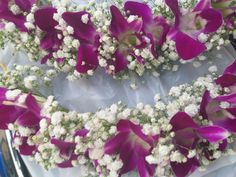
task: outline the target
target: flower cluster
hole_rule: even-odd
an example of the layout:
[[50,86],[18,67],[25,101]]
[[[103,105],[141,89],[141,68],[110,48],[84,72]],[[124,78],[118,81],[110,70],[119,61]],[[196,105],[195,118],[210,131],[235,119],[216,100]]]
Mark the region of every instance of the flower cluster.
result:
[[[101,109],[96,112],[79,113],[74,111],[70,111],[60,106],[58,102],[54,100],[53,96],[43,97],[30,92],[25,94],[29,90],[37,88],[32,82],[40,71],[21,66],[16,67],[14,71],[8,72],[12,76],[25,81],[25,83],[14,83],[6,82],[8,89],[0,87],[0,129],[8,129],[12,131],[15,147],[24,155],[28,155],[38,163],[47,169],[58,167],[65,168],[81,165],[85,176],[104,176],[115,177],[136,170],[140,177],[167,176],[185,177],[198,168],[203,169],[211,162],[223,156],[234,153],[230,146],[235,141],[236,125],[235,108],[236,100],[235,86],[236,60],[231,65],[227,67],[222,75],[218,77],[216,73],[217,69],[214,65],[209,68],[210,74],[200,77],[191,84],[185,84],[177,86],[171,88],[167,101],[163,101],[159,95],[155,96],[155,106],[140,104],[133,108],[129,108],[120,102],[107,108]],[[28,76],[21,74],[21,70],[28,71]],[[3,75],[3,81],[8,77]],[[18,89],[21,85],[22,91]]]
[[124,3],[120,1],[110,5],[108,2],[98,3],[91,2],[87,5],[78,5],[68,0],[54,0],[49,4],[45,6],[40,6],[41,2],[36,0],[16,1],[11,2],[4,0],[0,5],[0,15],[2,30],[0,36],[3,39],[0,45],[3,46],[7,41],[11,41],[16,49],[25,51],[31,60],[40,60],[42,64],[47,64],[58,70],[68,73],[68,78],[72,80],[79,78],[85,75],[93,75],[95,71],[98,67],[102,68],[107,73],[117,78],[127,78],[130,70],[139,75],[143,75],[146,70],[151,71],[154,76],[158,76],[161,70],[170,70],[177,71],[179,63],[185,63],[196,58],[202,59],[205,52],[215,48],[220,49],[221,45],[226,45],[230,43],[229,36],[235,33],[235,10],[236,6],[233,0],[228,1],[220,0],[200,0],[199,2],[191,1],[178,2],[178,0],[161,2],[157,1],[156,3],[128,1]]

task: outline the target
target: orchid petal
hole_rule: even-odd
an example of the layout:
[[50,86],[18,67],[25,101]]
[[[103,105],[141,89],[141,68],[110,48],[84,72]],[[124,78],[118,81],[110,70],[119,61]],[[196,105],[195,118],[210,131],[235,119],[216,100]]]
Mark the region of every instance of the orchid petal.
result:
[[81,44],[78,51],[77,58],[77,63],[76,70],[81,73],[85,73],[89,70],[95,70],[97,68],[98,64],[98,55],[96,49],[93,45],[89,45]]
[[115,59],[114,63],[115,69],[115,73],[117,73],[127,68],[128,62],[124,54],[118,49],[117,49],[114,54]]
[[18,117],[22,115],[26,110],[22,108],[16,106],[8,105],[0,105],[0,129],[4,129],[4,130],[8,128],[8,124],[10,123],[14,123]]
[[150,174],[146,166],[146,164],[145,159],[139,159],[138,161],[138,165],[137,169],[138,167],[139,176],[142,177],[150,177]]
[[236,60],[234,60],[234,62],[225,69],[224,74],[236,74]]
[[225,129],[221,127],[217,126],[205,126],[207,127],[203,127],[196,129],[196,130],[199,136],[203,138],[208,140],[209,142],[213,143],[221,141],[225,139],[230,135],[228,131]]
[[88,130],[84,128],[85,129],[81,129],[77,131],[76,130],[75,136],[84,137],[86,137],[89,132],[89,130]]
[[50,53],[46,55],[41,59],[41,64],[45,64],[47,61],[53,57],[52,53]]
[[25,12],[29,12],[30,11],[33,4],[36,3],[36,0],[14,0],[16,5],[20,7],[21,10]]
[[31,112],[27,111],[17,118],[16,123],[16,124],[26,127],[33,127],[39,125],[40,119],[39,117],[35,116],[35,114]]
[[183,112],[179,112],[175,114],[171,119],[170,124],[172,125],[173,129],[173,131],[176,131],[187,128],[197,128],[198,126],[194,121],[187,113]]
[[40,117],[40,113],[41,109],[37,102],[35,98],[32,94],[31,92],[30,94],[28,94],[25,101],[25,105],[27,106],[28,110],[35,114],[36,116]]
[[[62,14],[63,19],[66,21],[69,26],[73,27],[74,31],[74,36],[78,39],[83,41],[86,42],[94,44],[95,42],[99,37],[98,32],[97,34],[96,29],[91,20],[90,21],[91,16],[90,14],[84,11],[80,11],[82,12],[66,12]],[[82,21],[82,17],[85,15],[87,15],[89,20],[87,21],[89,22],[85,23]]]
[[215,124],[220,126],[223,127],[229,131],[233,133],[236,133],[236,119],[232,119],[226,118],[225,120],[221,121],[215,122]]
[[200,15],[203,19],[207,20],[207,23],[205,28],[204,29],[204,33],[208,34],[209,33],[217,31],[217,30],[222,24],[223,23],[223,19],[221,13],[219,11],[212,9],[207,9],[203,11],[200,14]]
[[105,153],[108,154],[113,154],[119,152],[121,145],[122,147],[122,141],[123,143],[124,139],[128,138],[129,134],[130,133],[124,132],[122,132],[120,133],[114,137],[107,141],[107,143],[105,145]]
[[181,163],[171,162],[171,166],[174,173],[175,173],[176,177],[185,177],[192,172],[196,170],[196,169],[199,165],[199,163],[197,159],[193,158],[191,159],[187,159],[189,160],[185,163]]
[[71,156],[73,152],[75,147],[75,143],[70,142],[66,142],[62,140],[55,139],[51,139],[51,144],[53,144],[59,148],[60,150],[60,154],[65,157],[69,157]]
[[216,97],[215,100],[217,101],[221,101],[230,103],[235,104],[236,102],[236,93],[232,93],[234,94],[225,95]]
[[229,87],[235,84],[236,84],[236,75],[229,74],[225,74],[223,75],[218,78],[217,79],[215,82],[222,87]]
[[178,0],[165,0],[166,3],[174,14],[175,18],[175,26],[178,26],[180,22],[180,16],[183,14],[181,14],[178,2]]
[[72,165],[72,161],[79,159],[78,158],[78,156],[73,154],[72,154],[70,158],[69,159],[69,160],[64,161],[61,163],[57,164],[58,167],[62,168],[66,168],[75,167]]
[[193,11],[196,12],[197,11],[201,11],[207,9],[209,9],[211,6],[211,0],[201,0],[195,5],[197,6],[195,6]]
[[209,104],[210,100],[212,100],[211,95],[210,97],[210,93],[207,89],[203,95],[202,100],[200,107],[200,113],[203,117],[205,119],[209,118],[208,117],[206,110],[207,105]]
[[27,140],[27,138],[25,137],[23,138],[22,139],[22,145],[19,146],[19,150],[20,154],[28,156],[32,155],[35,150],[36,150],[36,146],[32,146],[28,145]]
[[206,50],[206,46],[202,43],[197,40],[196,40],[192,38],[186,34],[180,31],[176,31],[176,33],[174,39],[173,39],[176,43],[176,48],[177,52],[182,59],[186,60],[193,59],[193,58],[198,56]]
[[127,21],[123,16],[120,11],[116,6],[112,5],[110,8],[111,13],[112,17],[110,28],[110,30],[112,34],[112,36],[116,37],[117,38],[123,33],[127,31],[129,29],[129,25]]
[[[52,7],[45,7],[40,9],[39,9],[35,12],[34,16],[35,20],[35,24],[43,31],[50,32],[48,31],[53,31],[55,30],[55,26],[59,25],[58,24],[58,22],[53,19],[53,16],[57,11],[58,10]],[[45,20],[46,19],[48,20]]]
[[149,6],[146,4],[138,2],[131,1],[127,1],[124,6],[125,11],[129,13],[129,15],[136,15],[140,17],[142,17],[142,21],[145,23],[149,23],[151,22],[153,18],[152,16],[152,12]]
[[6,96],[5,95],[8,90],[5,88],[0,87],[0,103],[1,103],[6,100]]

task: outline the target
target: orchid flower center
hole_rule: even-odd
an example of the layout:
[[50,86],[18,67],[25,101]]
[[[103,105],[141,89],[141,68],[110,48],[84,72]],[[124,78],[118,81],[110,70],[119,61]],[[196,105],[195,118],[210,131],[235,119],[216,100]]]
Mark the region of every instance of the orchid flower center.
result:
[[119,47],[121,50],[122,51],[125,53],[127,52],[128,55],[129,52],[131,48],[132,50],[132,48],[137,46],[141,44],[141,42],[139,38],[131,31],[128,31],[128,32],[122,35],[119,40]]
[[128,140],[130,142],[131,142],[132,147],[137,147],[138,145],[142,147],[143,148],[148,151],[151,147],[150,145],[141,138],[136,135],[135,133],[131,132],[130,133]]
[[190,12],[186,14],[185,14],[181,20],[180,27],[184,32],[190,35],[194,35],[196,32],[200,31],[205,28],[205,27],[207,23],[208,22],[196,13],[198,12]]

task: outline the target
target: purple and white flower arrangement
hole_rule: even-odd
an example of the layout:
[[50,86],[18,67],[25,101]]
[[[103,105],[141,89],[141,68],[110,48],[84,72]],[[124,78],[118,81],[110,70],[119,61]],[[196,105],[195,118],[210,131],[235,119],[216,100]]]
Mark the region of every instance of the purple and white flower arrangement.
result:
[[132,72],[142,76],[147,69],[156,77],[164,70],[176,71],[179,65],[189,62],[206,59],[205,52],[229,44],[229,36],[233,35],[236,39],[235,18],[236,3],[232,0],[205,0],[180,2],[176,0],[157,1],[156,3],[131,1],[108,3],[98,3],[91,2],[87,5],[77,5],[67,0],[54,0],[47,4],[34,0],[0,0],[0,39],[0,46],[10,42],[15,49],[26,52],[30,60],[34,60],[43,65],[48,64],[47,70],[37,66],[15,65],[11,71],[1,64],[4,70],[0,75],[0,129],[12,131],[15,148],[23,155],[28,156],[46,169],[57,168],[67,168],[77,166],[84,168],[84,176],[117,177],[135,170],[140,177],[160,177],[167,176],[186,177],[197,169],[204,169],[208,164],[224,155],[230,155],[234,153],[231,146],[235,139],[236,127],[236,61],[226,68],[222,75],[218,77],[216,65],[209,68],[209,74],[194,80],[192,84],[184,84],[172,87],[169,92],[167,101],[163,101],[158,94],[154,97],[155,106],[139,103],[135,108],[129,108],[120,102],[109,107],[93,112],[82,113],[68,110],[60,105],[53,96],[42,96],[39,86],[49,86],[56,75],[65,72],[69,80],[74,80],[87,75],[93,75],[98,67],[115,78],[128,78],[128,74]]
[[14,1],[2,0],[0,5],[1,35],[3,40],[2,45],[10,40],[14,45],[16,50],[21,50],[26,52],[31,60],[41,61],[41,63],[46,64],[69,74],[67,79],[72,80],[87,75],[93,75],[97,68],[103,68],[104,72],[108,73],[116,78],[128,78],[129,70],[141,76],[146,71],[150,71],[154,76],[158,76],[161,70],[169,70],[176,71],[179,64],[193,61],[204,58],[205,53],[213,48],[220,49],[221,46],[229,44],[229,36],[235,33],[235,2],[231,0],[219,0],[215,1],[211,0],[189,1],[184,2],[176,0],[172,1],[167,0],[158,3],[129,1],[123,2],[118,1],[112,4],[107,2],[97,3],[92,2],[87,5],[79,5],[66,0],[62,1],[55,0],[48,4],[42,6],[40,1],[31,0],[23,1]]
[[[169,93],[169,102],[162,101],[159,95],[155,95],[155,106],[147,105],[140,103],[134,108],[128,108],[120,102],[109,107],[95,112],[81,113],[67,110],[59,105],[53,96],[45,97],[39,94],[36,88],[41,84],[43,79],[24,79],[34,76],[38,78],[48,77],[48,83],[57,73],[52,70],[45,73],[38,67],[23,66],[17,65],[14,69],[1,74],[1,81],[8,89],[1,87],[0,92],[0,128],[12,130],[15,146],[21,154],[27,155],[48,170],[56,167],[67,168],[79,165],[88,169],[83,172],[88,172],[87,176],[120,176],[129,172],[136,171],[140,177],[169,176],[186,177],[197,169],[203,169],[212,161],[218,159],[222,156],[234,153],[231,145],[235,138],[236,128],[235,106],[236,100],[234,85],[234,77],[236,69],[235,61],[227,67],[221,76],[216,75],[217,67],[209,69],[210,73],[204,77],[200,77],[191,84],[185,84],[173,87]],[[15,78],[20,82],[10,82],[9,77]]]

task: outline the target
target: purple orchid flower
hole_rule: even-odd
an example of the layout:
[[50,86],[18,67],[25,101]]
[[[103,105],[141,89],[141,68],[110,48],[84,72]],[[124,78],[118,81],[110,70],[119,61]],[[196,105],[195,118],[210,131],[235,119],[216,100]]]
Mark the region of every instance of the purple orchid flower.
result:
[[154,145],[155,140],[153,137],[145,135],[142,131],[142,127],[131,122],[132,121],[126,120],[120,120],[117,124],[117,128],[118,132],[115,136],[107,141],[105,145],[104,150],[106,154],[119,154],[121,159],[123,163],[123,166],[120,172],[121,175],[131,171],[137,169],[140,177],[149,177],[154,175],[155,167],[154,165],[150,165],[146,162],[145,157],[149,155],[150,155],[152,149]]
[[[217,125],[223,127],[232,133],[236,133],[236,109],[235,105],[236,101],[236,93],[224,96],[220,96],[213,99],[210,95],[210,91],[206,91],[203,96],[202,103],[201,102],[200,112],[203,117],[204,118],[209,120],[213,122],[214,125]],[[222,108],[221,104],[222,102],[228,104],[227,107],[223,108]]]
[[[24,103],[20,105],[17,101],[18,97],[14,100],[9,100],[6,98],[6,94],[8,90],[4,88],[0,88],[0,129],[4,130],[8,129],[8,126],[10,123],[14,123],[20,126],[27,127],[35,130],[35,134],[39,129],[39,123],[41,119],[40,112],[41,109],[36,100],[31,93],[27,95],[27,96]],[[20,153],[24,155],[32,155],[32,153],[36,150],[36,146],[32,146],[27,144],[28,137],[19,137],[15,135],[14,138],[20,138],[22,142],[19,148]]]
[[193,172],[200,164],[197,158],[196,157],[190,158],[187,157],[189,150],[195,149],[197,144],[200,139],[205,139],[213,143],[221,141],[225,139],[229,136],[229,134],[227,130],[219,126],[208,126],[200,127],[189,115],[184,112],[178,112],[177,114],[173,116],[170,122],[172,126],[172,131],[175,132],[175,136],[173,139],[173,143],[178,150],[187,158],[187,161],[184,163],[171,162],[172,171],[173,170],[177,177],[184,177]]
[[236,90],[236,59],[231,65],[226,68],[222,76],[219,77],[216,81],[216,83],[220,85],[223,88],[227,87],[228,88],[232,91],[230,92],[235,92]]
[[53,57],[53,52],[56,52],[60,47],[62,43],[62,39],[59,39],[58,36],[62,32],[55,28],[58,24],[58,22],[53,19],[53,16],[57,11],[58,10],[52,7],[45,7],[40,9],[39,9],[35,12],[34,16],[35,20],[35,24],[45,33],[44,37],[41,39],[40,43],[40,47],[48,52],[48,54],[42,58],[41,63],[43,64],[47,62],[47,60]]
[[175,15],[175,22],[174,27],[169,31],[168,38],[176,42],[176,48],[177,52],[182,59],[187,60],[192,59],[200,54],[206,50],[205,44],[199,41],[198,38],[201,33],[208,34],[216,31],[221,26],[223,21],[221,13],[217,10],[211,8],[209,4],[204,1],[200,1],[193,10],[184,14],[180,10],[178,4],[178,0],[165,0],[167,4]]
[[24,126],[32,128],[38,125],[41,119],[40,114],[40,108],[37,102],[30,92],[27,96],[24,105],[20,105],[15,101],[7,100],[5,96],[6,90],[5,88],[0,88],[0,95],[1,93],[0,100],[0,112],[1,118],[0,125],[0,129],[7,129],[9,123],[15,123],[21,126]]
[[143,29],[142,30],[149,39],[150,39],[151,43],[152,54],[155,56],[157,56],[157,49],[161,47],[164,42],[166,41],[166,37],[170,27],[169,26],[166,21],[162,16],[158,16],[154,17],[153,18],[152,11],[149,6],[144,3],[137,2],[131,1],[127,1],[124,6],[127,15],[134,15],[142,18],[143,25]]
[[141,63],[143,63],[143,61],[141,57],[136,55],[134,52],[135,49],[141,49],[146,47],[147,43],[142,34],[143,22],[140,18],[138,19],[133,20],[132,22],[128,22],[126,18],[122,15],[120,11],[116,6],[112,5],[110,8],[112,18],[110,26],[110,32],[112,37],[116,38],[118,42],[118,46],[113,56],[115,60],[112,64],[114,65],[115,69],[114,73],[117,73],[123,70],[127,67],[128,62],[127,60],[127,56],[131,56],[135,58]]
[[[99,39],[101,38],[100,37],[94,25],[91,20],[91,15],[84,11],[80,11],[82,12],[64,12],[62,16],[69,26],[73,27],[74,31],[73,37],[79,40],[80,42],[80,46],[77,53],[77,63],[76,70],[81,73],[87,73],[88,70],[95,70],[98,66],[99,65],[98,60],[98,48],[100,44]],[[87,16],[88,20],[86,23],[82,21],[83,16]]]
[[0,0],[0,19],[3,19],[10,22],[14,23],[19,30],[23,32],[27,32],[29,30],[25,27],[24,23],[26,22],[26,19],[23,13],[25,12],[29,12],[33,4],[36,3],[36,0],[14,0],[14,3],[19,7],[22,12],[18,14],[14,14],[9,8],[9,0]]

